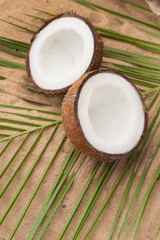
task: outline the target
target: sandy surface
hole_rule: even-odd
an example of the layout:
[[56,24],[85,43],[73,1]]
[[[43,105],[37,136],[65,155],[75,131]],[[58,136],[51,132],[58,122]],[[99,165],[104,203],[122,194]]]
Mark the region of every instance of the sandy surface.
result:
[[[33,8],[41,9],[45,11],[52,12],[56,14],[68,11],[72,11],[86,17],[95,25],[112,29],[128,35],[159,43],[159,40],[145,34],[138,30],[135,26],[142,26],[126,20],[124,24],[120,25],[112,14],[101,12],[95,12],[79,5],[71,0],[40,0],[36,1],[30,0],[26,1],[20,0],[0,0],[0,8],[1,18],[16,23],[18,22],[8,17],[13,16],[22,19],[38,26],[42,25],[41,21],[27,17],[22,13],[26,13],[46,18],[45,14],[37,12]],[[24,70],[17,70],[0,67],[0,75],[4,76],[8,79],[0,82],[0,88],[6,91],[0,94],[0,103],[27,107],[40,108],[46,110],[61,111],[61,105],[62,97],[48,96],[44,94],[34,93],[25,88],[26,83],[31,83]],[[37,165],[18,198],[0,228],[0,237],[7,240],[23,209],[46,167],[49,162],[51,157],[59,144],[64,134],[62,126],[59,126],[57,131]],[[57,240],[60,233],[75,203],[85,184],[87,179],[97,162],[96,160],[87,158],[80,170],[72,186],[62,201],[46,230],[42,238],[46,240]],[[71,146],[69,140],[66,140],[59,154],[54,162],[51,166],[41,186],[25,216],[13,239],[18,240],[26,240],[29,233],[39,211],[54,181]],[[93,240],[106,240],[109,233],[117,210],[132,169],[131,168],[124,178],[93,230],[88,239]],[[154,238],[160,222],[160,207],[159,203],[160,195],[160,181],[157,181],[155,186],[141,225],[137,239],[140,240],[150,240]],[[12,183],[0,201],[0,216],[3,213],[24,177],[52,131],[52,128],[48,128],[43,133],[42,137],[37,145],[14,179]],[[109,178],[106,182],[98,199],[87,221],[78,238],[79,240],[83,239],[85,233],[95,216],[107,197],[127,162],[121,160],[116,166]],[[153,14],[136,9],[118,0],[95,0],[95,2],[106,7],[152,23],[159,24],[160,20]],[[113,240],[117,239],[118,234],[126,212],[143,169],[143,167],[158,140],[160,131],[157,131],[149,146],[144,158],[137,172],[136,176],[126,200],[121,213],[113,236]],[[134,215],[155,172],[160,160],[160,150],[154,160],[137,197],[123,232],[120,238],[123,240],[130,225]],[[70,239],[71,235],[82,212],[106,164],[102,164],[95,177],[80,206],[63,239],[67,240]],[[0,189],[4,186],[22,160],[26,152],[34,141],[38,133],[34,133],[29,136],[24,146],[15,159],[6,173],[0,181]],[[13,38],[22,41],[29,42],[33,34],[31,34],[0,21],[0,35]],[[155,53],[147,52],[131,45],[105,39],[104,44],[106,45],[153,56],[160,57]],[[19,137],[12,142],[7,151],[1,158],[0,165],[0,171],[4,168],[21,142],[24,137]],[[2,52],[0,52],[0,58],[10,59],[23,64],[25,61],[21,59]],[[81,154],[76,163],[69,176],[76,170],[84,156]],[[158,99],[149,114],[150,119],[152,118],[160,100]],[[23,118],[5,114],[3,116],[14,119],[23,120]],[[23,98],[39,102],[39,104],[35,104],[22,100]],[[134,232],[136,228],[136,224],[128,239],[133,239]],[[10,112],[28,113],[25,111],[14,110],[10,109]],[[31,115],[41,116],[45,115],[33,111]],[[5,143],[0,143],[0,151],[5,145]],[[146,3],[141,1],[142,6],[147,7]],[[152,30],[148,27],[144,28],[148,30]],[[155,29],[154,33],[159,33]],[[1,134],[5,131],[1,129]],[[134,3],[140,3],[135,0]],[[106,59],[111,62],[113,60]],[[31,127],[23,127],[28,129]]]

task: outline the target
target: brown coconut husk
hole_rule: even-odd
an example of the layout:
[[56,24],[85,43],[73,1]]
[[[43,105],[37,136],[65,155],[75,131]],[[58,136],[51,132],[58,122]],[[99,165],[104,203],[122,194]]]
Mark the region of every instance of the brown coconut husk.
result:
[[101,64],[103,55],[103,44],[102,40],[100,36],[96,30],[90,22],[85,18],[81,16],[74,13],[63,13],[61,14],[56,16],[51,19],[44,24],[35,34],[32,38],[30,44],[27,54],[26,63],[26,70],[28,75],[33,82],[36,87],[41,91],[45,93],[50,94],[64,95],[68,90],[71,86],[71,85],[61,89],[51,90],[44,89],[39,86],[38,85],[34,80],[34,76],[32,76],[30,68],[29,55],[30,57],[30,51],[32,47],[32,45],[37,36],[48,24],[57,19],[65,17],[73,17],[78,18],[86,23],[90,29],[93,35],[94,41],[94,53],[91,61],[90,64],[87,69],[83,74],[85,74],[85,73],[99,68]]
[[[141,142],[146,132],[148,123],[148,116],[145,105],[143,99],[135,85],[125,76],[121,74],[116,71],[112,70],[100,69],[102,70],[97,70],[87,73],[84,75],[72,85],[65,97],[62,104],[62,120],[64,129],[68,137],[75,147],[77,149],[88,156],[89,156],[98,160],[110,162],[116,160],[129,157],[138,146]],[[110,154],[100,151],[95,148],[88,142],[82,129],[80,123],[78,116],[78,101],[80,94],[81,90],[88,79],[92,76],[100,72],[110,72],[121,76],[124,78],[134,87],[138,94],[143,106],[145,118],[145,123],[142,135],[136,145],[129,151],[122,154]]]

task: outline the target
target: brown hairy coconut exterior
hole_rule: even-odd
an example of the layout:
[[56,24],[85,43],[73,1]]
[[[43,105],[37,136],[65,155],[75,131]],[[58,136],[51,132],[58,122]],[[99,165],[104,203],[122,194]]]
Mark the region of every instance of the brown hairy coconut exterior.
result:
[[[68,137],[75,147],[77,149],[86,155],[101,161],[105,161],[110,162],[124,158],[127,158],[132,154],[135,149],[141,142],[146,132],[148,124],[148,116],[145,105],[143,99],[138,90],[132,82],[125,76],[116,71],[112,70],[100,69],[101,70],[96,70],[85,74],[74,83],[64,98],[62,105],[62,120],[64,129]],[[141,135],[140,139],[134,147],[133,149],[132,149],[128,152],[121,154],[110,154],[103,152],[99,151],[92,146],[87,140],[82,130],[78,116],[78,101],[81,90],[86,81],[92,76],[99,72],[108,72],[113,73],[119,75],[127,80],[136,90],[139,96],[142,103],[145,117],[145,124],[142,135]]]
[[26,70],[28,75],[35,85],[39,90],[45,93],[50,94],[64,95],[68,90],[71,86],[71,85],[66,87],[62,89],[50,90],[44,89],[39,86],[35,83],[34,78],[31,73],[30,66],[29,55],[30,57],[30,51],[32,47],[32,45],[38,34],[50,23],[55,20],[60,18],[69,17],[78,18],[86,23],[90,29],[93,35],[94,41],[94,53],[91,61],[90,64],[87,69],[83,74],[85,74],[85,73],[99,68],[101,64],[103,55],[103,44],[102,40],[100,36],[97,32],[96,30],[90,22],[85,18],[81,16],[74,13],[63,13],[54,17],[48,21],[35,33],[30,42],[30,45],[27,53],[26,64]]

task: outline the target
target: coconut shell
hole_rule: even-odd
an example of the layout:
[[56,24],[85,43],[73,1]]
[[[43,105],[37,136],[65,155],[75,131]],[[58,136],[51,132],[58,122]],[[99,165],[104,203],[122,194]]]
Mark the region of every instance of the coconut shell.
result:
[[[80,151],[86,155],[101,161],[105,161],[109,162],[120,159],[124,158],[128,158],[133,152],[137,146],[141,143],[142,140],[144,135],[145,135],[148,123],[148,116],[145,105],[143,99],[138,90],[132,82],[126,77],[124,75],[112,70],[101,69],[101,70],[92,71],[85,74],[75,82],[69,90],[65,97],[64,97],[62,105],[62,121],[64,129],[68,137],[75,147],[76,149]],[[99,151],[95,148],[88,142],[82,129],[80,123],[78,116],[78,101],[81,90],[83,86],[88,79],[95,74],[100,72],[109,72],[120,75],[121,76],[127,80],[136,90],[141,100],[143,106],[145,118],[145,124],[144,129],[139,141],[137,143],[133,149],[132,149],[128,152],[121,154],[110,154],[103,152]]]
[[85,73],[99,68],[101,64],[103,55],[103,44],[102,40],[100,36],[96,30],[90,22],[85,18],[74,13],[63,13],[54,17],[48,21],[35,33],[30,42],[30,45],[27,53],[26,64],[26,70],[28,75],[33,82],[36,87],[41,91],[45,93],[51,94],[64,95],[68,90],[71,86],[71,85],[66,87],[62,89],[50,90],[44,89],[37,85],[37,83],[35,83],[34,78],[31,73],[30,66],[29,55],[30,57],[30,51],[33,43],[39,33],[50,23],[55,20],[59,18],[68,17],[73,17],[78,18],[86,23],[90,29],[93,35],[94,41],[94,53],[91,61],[90,64],[87,69],[83,74],[85,74]]

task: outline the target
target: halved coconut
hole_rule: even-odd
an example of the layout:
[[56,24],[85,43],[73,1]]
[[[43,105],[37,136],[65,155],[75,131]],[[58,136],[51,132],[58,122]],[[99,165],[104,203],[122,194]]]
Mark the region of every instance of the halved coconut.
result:
[[65,13],[55,17],[48,22],[36,33],[32,39],[27,58],[27,72],[28,74],[35,84],[41,90],[48,93],[59,94],[65,93],[74,82],[81,77],[84,73],[89,71],[95,69],[99,68],[102,60],[103,50],[103,45],[100,37],[90,22],[84,18],[78,15],[70,13]]
[[129,156],[140,142],[146,130],[147,124],[147,117],[146,108],[142,98],[139,92],[133,83],[125,76],[115,71],[102,69],[87,73],[74,83],[64,98],[62,106],[62,118],[65,131],[68,137],[76,148],[87,155],[100,160],[112,161],[118,159]]

